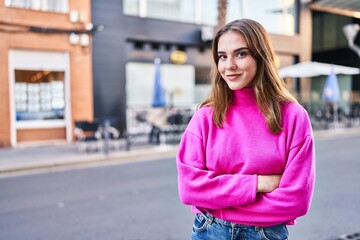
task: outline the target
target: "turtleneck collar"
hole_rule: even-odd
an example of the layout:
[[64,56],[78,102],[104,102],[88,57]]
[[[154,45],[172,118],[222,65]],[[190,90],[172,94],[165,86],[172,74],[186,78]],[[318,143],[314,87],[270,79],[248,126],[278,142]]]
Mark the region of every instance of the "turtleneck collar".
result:
[[252,105],[257,104],[255,95],[254,88],[244,88],[242,89],[233,91],[233,99],[232,104],[235,105],[243,105],[241,106],[248,105]]

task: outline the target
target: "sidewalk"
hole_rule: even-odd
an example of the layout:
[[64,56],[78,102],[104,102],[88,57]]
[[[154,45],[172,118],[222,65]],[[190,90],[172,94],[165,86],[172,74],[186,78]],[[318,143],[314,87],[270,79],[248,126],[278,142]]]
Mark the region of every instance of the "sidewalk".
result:
[[[147,160],[168,157],[175,157],[177,149],[177,145],[171,145],[159,146],[143,143],[135,144],[130,151],[126,151],[123,146],[120,150],[112,151],[108,154],[101,152],[79,152],[77,143],[66,144],[66,143],[49,146],[24,147],[4,148],[0,149],[0,176],[5,175],[9,175],[25,171],[42,171],[54,169],[74,168],[83,166],[87,166],[103,164],[122,163],[143,160]],[[346,136],[360,136],[360,128],[338,128],[340,129],[318,130],[314,131],[315,140],[343,137]]]
[[60,143],[52,145],[25,147],[23,146],[11,148],[0,148],[0,176],[5,175],[10,175],[13,173],[28,171],[42,171],[55,169],[74,168],[83,166],[105,164],[109,164],[123,162],[140,161],[175,156],[177,149],[177,145],[167,145],[163,146],[147,144],[142,142],[133,146],[130,151],[126,151],[124,146],[117,150],[111,151],[106,155],[104,151],[92,152],[82,152],[78,150],[78,143],[74,142],[75,143]]

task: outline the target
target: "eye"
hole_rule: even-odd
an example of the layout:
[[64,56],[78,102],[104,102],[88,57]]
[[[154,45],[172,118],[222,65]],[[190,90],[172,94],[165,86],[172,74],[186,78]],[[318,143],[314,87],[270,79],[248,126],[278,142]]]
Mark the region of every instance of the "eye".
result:
[[240,51],[236,54],[237,58],[244,58],[248,55],[248,51],[244,50],[246,51]]
[[219,62],[220,61],[225,61],[227,59],[226,55],[218,55]]

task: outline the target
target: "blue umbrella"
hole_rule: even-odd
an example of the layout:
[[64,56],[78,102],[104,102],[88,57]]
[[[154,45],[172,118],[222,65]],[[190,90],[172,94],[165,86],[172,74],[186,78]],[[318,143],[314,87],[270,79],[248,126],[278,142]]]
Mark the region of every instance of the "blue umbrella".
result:
[[331,72],[327,77],[324,87],[322,96],[322,100],[325,102],[330,103],[335,103],[339,101],[340,99],[340,91],[337,77],[333,70],[331,70]]
[[155,73],[154,90],[153,94],[152,107],[164,107],[166,104],[165,97],[165,93],[164,89],[162,85],[161,79],[160,68],[161,61],[159,58],[155,58],[154,62],[155,64]]

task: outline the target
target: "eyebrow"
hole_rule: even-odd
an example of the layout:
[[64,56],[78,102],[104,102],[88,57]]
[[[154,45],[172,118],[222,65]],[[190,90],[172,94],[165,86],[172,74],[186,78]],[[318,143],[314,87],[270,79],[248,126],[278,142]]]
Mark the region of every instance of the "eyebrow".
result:
[[[234,52],[238,52],[242,50],[246,50],[244,49],[248,50],[248,47],[242,47],[238,48],[232,51]],[[218,54],[226,53],[224,51],[218,51]]]

